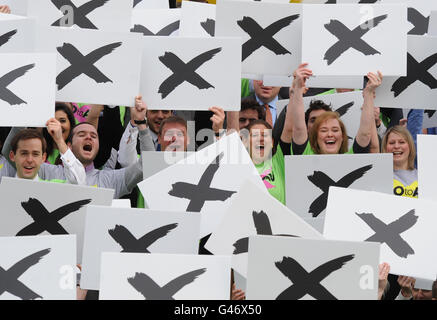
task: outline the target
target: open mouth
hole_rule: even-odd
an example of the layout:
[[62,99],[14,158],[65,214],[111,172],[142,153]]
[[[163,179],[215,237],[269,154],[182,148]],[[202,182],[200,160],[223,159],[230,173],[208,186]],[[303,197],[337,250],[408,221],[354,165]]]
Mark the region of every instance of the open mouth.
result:
[[403,152],[401,151],[397,151],[393,152],[394,157],[395,156],[399,156],[403,154]]
[[326,140],[325,143],[327,145],[331,145],[329,146],[335,145],[336,141],[337,140]]
[[83,146],[83,150],[87,152],[91,152],[92,150],[92,146],[91,144],[87,144]]
[[255,148],[257,150],[263,151],[265,149],[264,145],[256,145]]

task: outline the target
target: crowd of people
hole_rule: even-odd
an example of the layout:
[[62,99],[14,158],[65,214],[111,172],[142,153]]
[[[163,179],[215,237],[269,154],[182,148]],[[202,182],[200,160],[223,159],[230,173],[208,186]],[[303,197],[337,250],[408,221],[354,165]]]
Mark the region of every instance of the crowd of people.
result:
[[[361,112],[360,125],[351,147],[345,125],[333,106],[326,104],[315,95],[305,112],[303,97],[314,95],[314,90],[306,87],[306,82],[313,74],[306,63],[302,63],[294,72],[289,88],[265,86],[262,81],[242,79],[241,110],[224,112],[219,106],[211,106],[209,111],[185,112],[166,110],[148,110],[147,97],[137,96],[134,107],[95,105],[73,102],[56,102],[54,117],[47,120],[46,128],[0,128],[0,146],[2,150],[0,157],[0,177],[8,177],[110,188],[115,190],[114,199],[130,199],[132,207],[145,208],[144,199],[136,186],[142,179],[142,166],[141,151],[188,151],[191,145],[195,151],[201,148],[204,141],[191,141],[188,132],[188,123],[195,123],[195,130],[210,128],[215,142],[224,134],[238,131],[254,164],[272,197],[285,205],[286,201],[284,156],[291,155],[379,153],[393,153],[393,194],[401,196],[418,198],[418,176],[416,166],[416,137],[418,133],[427,133],[422,130],[423,110],[412,110],[404,120],[399,109],[384,109],[374,105],[375,91],[384,80],[381,72],[367,74],[368,81],[362,92],[364,100]],[[436,282],[431,290],[416,289],[414,278],[390,274],[390,264],[382,263],[379,267],[379,283],[378,298],[387,300],[402,299],[437,299]],[[236,300],[245,299],[245,292],[233,283],[231,297]],[[277,102],[284,98],[289,99],[288,105],[281,113],[277,112]],[[78,297],[92,299],[97,296],[78,289]],[[348,91],[343,89],[326,88],[323,92],[327,94]],[[1,5],[0,13],[10,13],[8,6]]]

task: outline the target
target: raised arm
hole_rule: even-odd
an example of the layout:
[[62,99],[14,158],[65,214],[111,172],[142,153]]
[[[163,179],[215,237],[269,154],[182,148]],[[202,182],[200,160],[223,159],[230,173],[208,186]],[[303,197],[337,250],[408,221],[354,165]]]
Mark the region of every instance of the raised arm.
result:
[[371,72],[367,74],[368,82],[363,92],[364,101],[361,116],[360,122],[360,126],[356,138],[356,143],[363,148],[367,147],[371,141],[372,133],[373,126],[375,126],[374,114],[374,110],[375,106],[374,104],[375,92],[376,88],[380,86],[382,81],[382,74],[378,71],[377,75]]

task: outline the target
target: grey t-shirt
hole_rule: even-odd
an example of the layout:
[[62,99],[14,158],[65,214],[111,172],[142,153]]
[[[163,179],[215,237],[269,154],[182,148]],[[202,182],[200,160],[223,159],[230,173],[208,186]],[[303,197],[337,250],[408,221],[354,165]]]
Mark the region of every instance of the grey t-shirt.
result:
[[10,177],[15,177],[16,173],[16,172],[15,168],[11,165],[9,163],[6,158],[1,155],[0,156],[0,181],[3,176]]

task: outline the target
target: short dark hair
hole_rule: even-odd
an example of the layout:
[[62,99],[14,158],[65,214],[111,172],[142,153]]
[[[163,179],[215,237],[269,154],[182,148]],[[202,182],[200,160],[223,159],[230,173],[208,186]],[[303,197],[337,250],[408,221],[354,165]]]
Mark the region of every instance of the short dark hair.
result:
[[18,144],[20,141],[34,139],[38,139],[41,141],[42,147],[42,153],[46,153],[47,145],[45,140],[41,132],[36,129],[23,129],[14,136],[11,142],[11,150],[15,155],[18,148]]
[[241,110],[239,111],[243,111],[248,109],[252,109],[257,111],[259,120],[265,120],[266,118],[266,113],[264,108],[258,103],[256,99],[252,98],[243,98],[241,101]]
[[186,130],[187,128],[187,121],[182,118],[178,116],[171,116],[168,118],[164,119],[161,123],[158,133],[158,136],[161,136],[162,134],[163,129],[166,124],[174,124],[176,123],[181,125],[185,127]]
[[331,105],[326,104],[324,101],[320,100],[312,100],[310,103],[309,107],[305,113],[305,122],[308,127],[309,116],[312,111],[320,110],[331,111],[332,111]]
[[66,142],[70,142],[71,144],[73,136],[73,131],[78,127],[81,125],[88,124],[86,125],[90,125],[94,127],[95,127],[95,125],[89,122],[85,121],[83,122],[78,123],[71,127],[70,133],[69,137],[68,137]]

